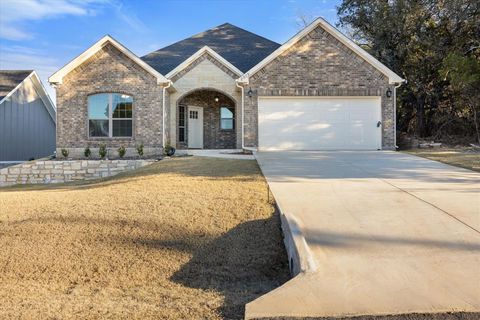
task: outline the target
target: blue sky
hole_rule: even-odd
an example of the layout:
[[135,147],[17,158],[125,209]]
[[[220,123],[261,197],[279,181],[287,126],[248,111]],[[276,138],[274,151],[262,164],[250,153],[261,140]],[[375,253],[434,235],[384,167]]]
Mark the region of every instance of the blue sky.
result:
[[299,17],[304,15],[309,21],[318,16],[324,17],[331,23],[336,23],[336,7],[341,0],[172,0],[0,0],[0,69],[36,69],[51,95],[55,94],[48,84],[47,78],[106,34],[111,35],[139,56],[143,55],[207,29],[228,22],[280,43],[285,42],[299,30],[301,23]]

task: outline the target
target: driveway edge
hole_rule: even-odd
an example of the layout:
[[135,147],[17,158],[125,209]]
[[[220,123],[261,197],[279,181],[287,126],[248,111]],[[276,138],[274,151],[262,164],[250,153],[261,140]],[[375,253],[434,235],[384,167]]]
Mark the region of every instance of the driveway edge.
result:
[[[295,216],[284,211],[279,201],[275,200],[276,206],[280,214],[281,222],[281,226],[284,238],[284,243],[287,253],[290,271],[293,277],[301,273],[307,273],[317,271],[317,266],[315,260],[302,233],[299,220]],[[254,152],[254,156],[271,190],[270,182],[263,172],[261,162],[258,158],[256,152]],[[272,191],[273,198],[274,196]]]

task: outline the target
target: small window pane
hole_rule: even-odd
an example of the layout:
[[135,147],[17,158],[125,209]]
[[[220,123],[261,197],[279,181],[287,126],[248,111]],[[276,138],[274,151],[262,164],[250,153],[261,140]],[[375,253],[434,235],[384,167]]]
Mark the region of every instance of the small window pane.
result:
[[181,106],[179,108],[179,126],[181,127],[185,126],[185,107]]
[[108,137],[109,133],[109,121],[107,120],[89,120],[89,135],[92,137]]
[[227,129],[225,130],[232,129],[233,129],[233,119],[221,119],[221,129]]
[[221,110],[221,117],[222,119],[229,118],[233,118],[233,111],[226,107],[222,107]]
[[131,137],[132,135],[132,120],[113,120],[112,124],[113,126],[113,136],[116,137]]
[[122,94],[112,94],[112,117],[115,118],[132,118],[132,108],[133,100],[131,96]]
[[108,107],[109,99],[109,95],[107,94],[97,94],[88,97],[88,111],[89,119],[108,119],[109,115]]
[[185,128],[179,128],[179,140],[180,142],[184,142],[185,140]]

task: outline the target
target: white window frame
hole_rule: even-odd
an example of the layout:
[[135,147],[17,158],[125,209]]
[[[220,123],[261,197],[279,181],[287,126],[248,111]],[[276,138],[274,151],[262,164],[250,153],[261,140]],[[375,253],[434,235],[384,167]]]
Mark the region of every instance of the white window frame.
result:
[[[98,93],[92,94],[87,97],[87,117],[88,137],[94,139],[109,139],[114,138],[112,139],[121,138],[133,138],[134,134],[134,102],[133,96],[127,94],[115,92],[105,92],[103,93]],[[90,136],[90,120],[107,120],[105,119],[98,119],[90,118],[89,113],[88,97],[99,95],[103,94],[108,95],[108,126],[109,124],[108,136]],[[113,94],[123,95],[127,95],[132,98],[132,118],[113,118],[112,105],[113,107]],[[118,120],[132,120],[132,136],[113,136],[113,122]]]

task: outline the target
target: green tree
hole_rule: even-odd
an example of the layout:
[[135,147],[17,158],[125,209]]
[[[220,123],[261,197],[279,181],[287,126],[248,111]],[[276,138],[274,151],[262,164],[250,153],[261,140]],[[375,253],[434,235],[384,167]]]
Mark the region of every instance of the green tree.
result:
[[473,55],[467,56],[460,55],[456,53],[450,53],[443,62],[443,66],[439,73],[442,75],[448,80],[452,90],[457,98],[459,103],[467,107],[472,115],[472,119],[476,132],[477,142],[480,143],[480,126],[479,122],[480,104],[480,62],[478,58]]
[[452,121],[452,117],[457,119],[459,115],[458,110],[452,107],[451,101],[455,101],[456,95],[451,89],[448,81],[438,73],[448,53],[456,51],[463,53],[479,43],[480,26],[479,1],[455,0],[344,0],[338,8],[339,26],[347,30],[352,37],[374,56],[409,82],[399,89],[397,115],[399,130],[415,133],[419,136],[435,135],[448,126],[458,125],[459,121]]

